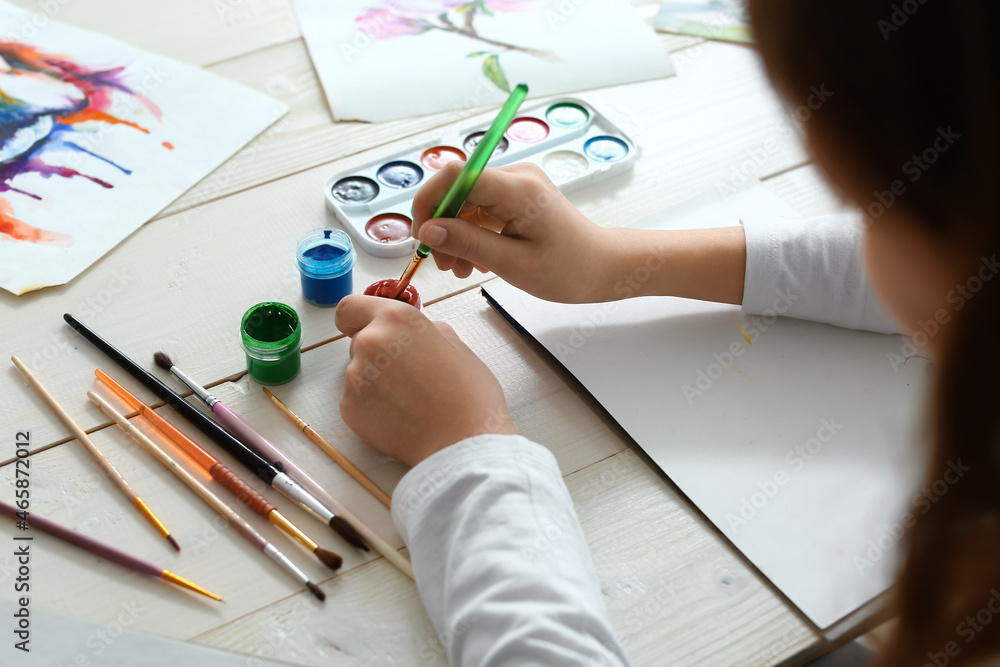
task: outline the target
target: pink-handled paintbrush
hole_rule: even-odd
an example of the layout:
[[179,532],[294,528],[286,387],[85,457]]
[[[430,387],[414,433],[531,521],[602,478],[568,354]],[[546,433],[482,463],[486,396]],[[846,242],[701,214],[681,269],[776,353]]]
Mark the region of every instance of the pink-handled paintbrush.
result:
[[[174,365],[169,356],[162,352],[155,352],[154,357],[155,364],[171,373],[192,390],[212,411],[221,423],[249,448],[260,453],[259,442],[265,439],[252,426],[184,372]],[[364,550],[369,550],[352,525],[331,510],[332,518],[327,521],[335,530],[351,544]]]
[[158,351],[154,356],[155,363],[171,373],[187,386],[210,407],[219,420],[249,448],[272,460],[279,461],[287,474],[312,493],[334,517],[330,520],[324,519],[333,527],[352,544],[367,550],[366,542],[409,578],[413,578],[412,566],[407,558],[388,543],[366,524],[353,514],[303,470],[297,466],[280,450],[249,424],[176,366],[166,354]]

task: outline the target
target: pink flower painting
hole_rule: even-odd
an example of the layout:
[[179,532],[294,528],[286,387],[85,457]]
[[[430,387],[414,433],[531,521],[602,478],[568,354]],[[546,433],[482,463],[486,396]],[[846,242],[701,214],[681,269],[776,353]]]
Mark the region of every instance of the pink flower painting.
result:
[[482,69],[484,74],[492,83],[505,92],[510,92],[510,86],[500,60],[502,54],[512,51],[528,54],[550,62],[559,61],[558,57],[550,51],[534,49],[493,39],[477,30],[476,21],[478,17],[492,17],[499,13],[528,12],[538,7],[540,0],[419,0],[415,2],[396,0],[383,0],[378,7],[367,8],[365,13],[355,19],[361,32],[375,39],[386,40],[422,34],[433,31],[443,31],[464,37],[477,42],[483,49],[470,52],[467,58],[482,58]]

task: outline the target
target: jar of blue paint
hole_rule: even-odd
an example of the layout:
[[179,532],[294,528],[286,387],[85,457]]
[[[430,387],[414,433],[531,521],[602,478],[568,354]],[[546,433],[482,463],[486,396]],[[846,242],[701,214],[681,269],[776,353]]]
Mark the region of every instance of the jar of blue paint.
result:
[[300,271],[303,296],[307,302],[320,307],[336,306],[342,298],[353,291],[353,268],[358,258],[349,235],[341,230],[325,227],[311,230],[301,237],[297,245],[297,263]]

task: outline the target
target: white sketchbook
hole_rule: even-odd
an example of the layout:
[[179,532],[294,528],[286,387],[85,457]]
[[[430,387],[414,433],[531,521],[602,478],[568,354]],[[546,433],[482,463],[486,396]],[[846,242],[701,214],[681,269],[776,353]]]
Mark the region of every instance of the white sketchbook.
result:
[[[549,351],[593,396],[676,485],[765,576],[820,628],[827,628],[891,586],[899,554],[900,519],[907,511],[920,514],[914,493],[924,460],[914,437],[926,382],[923,362],[898,363],[907,352],[902,337],[855,331],[804,321],[746,316],[739,307],[673,298],[639,298],[607,304],[562,305],[539,300],[497,279],[486,284],[485,292],[503,314]],[[714,191],[633,225],[638,227],[688,229],[739,224],[740,215],[800,216],[760,184],[725,197]]]

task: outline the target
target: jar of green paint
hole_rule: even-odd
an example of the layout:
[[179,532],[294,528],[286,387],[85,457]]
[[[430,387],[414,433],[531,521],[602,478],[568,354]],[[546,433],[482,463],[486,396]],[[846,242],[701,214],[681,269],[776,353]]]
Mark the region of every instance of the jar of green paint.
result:
[[249,374],[257,382],[267,385],[278,385],[288,382],[296,376],[300,369],[301,324],[298,316],[294,309],[284,304],[276,302],[265,302],[256,305],[246,311],[242,319],[240,332]]

